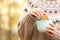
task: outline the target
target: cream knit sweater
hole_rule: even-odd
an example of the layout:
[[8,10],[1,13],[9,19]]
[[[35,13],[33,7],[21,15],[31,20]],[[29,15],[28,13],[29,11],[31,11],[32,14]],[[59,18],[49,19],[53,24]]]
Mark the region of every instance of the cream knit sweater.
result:
[[27,14],[23,19],[23,20],[19,22],[18,27],[18,33],[20,37],[21,40],[59,40],[56,38],[51,39],[47,34],[46,34],[38,31],[36,27],[37,27],[36,24],[36,20],[38,19],[34,17],[29,14]]

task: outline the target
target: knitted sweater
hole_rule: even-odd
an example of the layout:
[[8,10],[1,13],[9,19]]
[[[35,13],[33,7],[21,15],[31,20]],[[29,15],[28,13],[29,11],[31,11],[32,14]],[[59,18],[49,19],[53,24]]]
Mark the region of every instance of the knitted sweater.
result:
[[27,14],[23,19],[23,20],[19,22],[18,27],[18,33],[20,37],[21,40],[57,40],[59,40],[54,38],[52,39],[48,36],[48,35],[43,32],[39,32],[37,29],[37,27],[36,22],[37,18],[32,16],[29,14]]

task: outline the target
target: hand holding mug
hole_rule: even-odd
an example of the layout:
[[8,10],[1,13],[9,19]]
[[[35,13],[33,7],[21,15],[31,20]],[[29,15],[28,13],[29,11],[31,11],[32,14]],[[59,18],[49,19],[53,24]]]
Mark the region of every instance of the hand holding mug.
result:
[[49,25],[46,29],[46,33],[52,40],[54,38],[55,34],[56,27],[55,26],[52,22],[50,25],[49,23]]

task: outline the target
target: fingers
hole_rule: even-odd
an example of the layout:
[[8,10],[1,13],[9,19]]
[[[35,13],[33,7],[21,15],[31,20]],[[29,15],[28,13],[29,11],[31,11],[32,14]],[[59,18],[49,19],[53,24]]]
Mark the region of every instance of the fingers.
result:
[[49,36],[49,38],[53,39],[55,35],[55,34],[48,31],[48,32],[45,33]]
[[45,13],[41,10],[40,10],[42,14],[43,12],[42,18],[44,14],[45,16]]
[[56,27],[55,27],[50,26],[46,28],[49,29],[53,31],[57,30],[56,29]]
[[54,24],[50,24],[47,28],[46,30],[46,34],[52,38],[55,36],[55,28],[56,28]]
[[52,27],[47,27],[47,29],[54,31],[56,30]]
[[50,34],[55,34],[55,31],[53,31],[49,29],[48,28],[46,32],[48,32]]
[[50,25],[51,26],[47,28],[53,31],[57,30],[56,29],[56,26],[52,23],[48,25]]
[[56,28],[54,24],[50,24],[47,28],[46,31],[49,32],[53,33],[54,30],[55,33]]
[[38,9],[37,9],[41,17],[45,16],[44,15],[44,12],[42,10]]
[[43,17],[44,14],[43,11],[37,8],[35,9],[33,9],[30,13],[35,16],[39,18]]
[[53,38],[55,35],[55,31],[53,31],[49,29],[47,29],[46,33],[49,37]]
[[52,23],[48,24],[52,27],[54,27],[56,26]]
[[37,15],[36,17],[40,18],[41,16],[39,11],[37,10],[33,10],[32,12]]
[[39,18],[38,14],[35,12],[31,12],[31,15],[35,17]]

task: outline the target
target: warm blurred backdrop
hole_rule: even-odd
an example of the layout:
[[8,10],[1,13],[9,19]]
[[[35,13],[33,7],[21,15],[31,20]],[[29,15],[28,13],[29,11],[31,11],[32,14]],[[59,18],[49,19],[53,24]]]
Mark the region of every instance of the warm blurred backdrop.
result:
[[26,2],[26,0],[0,0],[0,40],[20,40],[18,35],[17,32],[17,22],[23,10],[23,8]]

